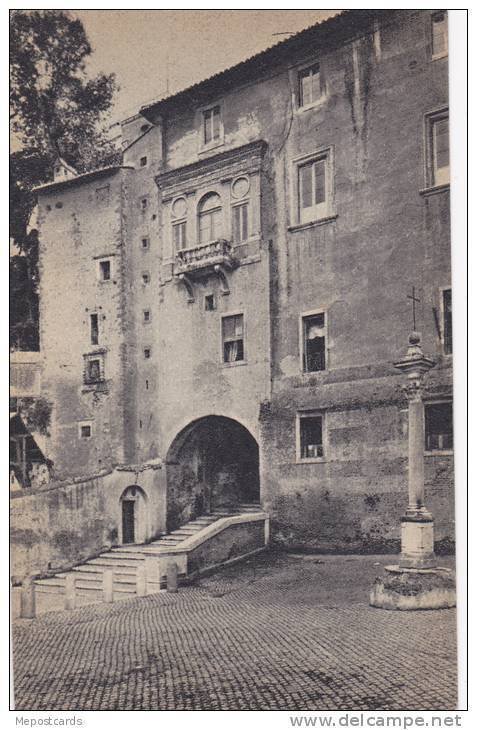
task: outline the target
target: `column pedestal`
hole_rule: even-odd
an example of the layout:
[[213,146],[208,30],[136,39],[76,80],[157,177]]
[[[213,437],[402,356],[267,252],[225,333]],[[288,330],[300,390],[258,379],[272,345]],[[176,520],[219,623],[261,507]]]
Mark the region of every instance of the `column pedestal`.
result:
[[401,552],[399,564],[402,568],[428,569],[436,567],[436,560],[434,552],[434,524],[431,514],[428,518],[416,516],[417,517],[405,516],[401,519]]

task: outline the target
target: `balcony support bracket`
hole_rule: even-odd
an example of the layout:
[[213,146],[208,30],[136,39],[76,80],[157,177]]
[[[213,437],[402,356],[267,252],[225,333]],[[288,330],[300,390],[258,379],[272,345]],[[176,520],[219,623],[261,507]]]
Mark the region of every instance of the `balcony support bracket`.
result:
[[217,274],[220,282],[222,295],[225,296],[230,294],[230,286],[229,288],[228,279],[224,267],[219,264],[214,265],[214,270]]
[[178,277],[179,281],[183,284],[186,290],[187,294],[187,303],[195,303],[195,298],[193,285],[191,280],[186,274],[182,273]]

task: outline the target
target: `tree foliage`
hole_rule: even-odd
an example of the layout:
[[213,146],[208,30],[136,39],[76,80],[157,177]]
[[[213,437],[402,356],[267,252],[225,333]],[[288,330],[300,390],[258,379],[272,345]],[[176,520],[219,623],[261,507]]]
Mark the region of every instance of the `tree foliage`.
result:
[[[51,180],[54,162],[59,155],[82,172],[117,160],[117,154],[107,139],[107,120],[113,97],[117,88],[114,75],[97,74],[93,79],[87,73],[87,62],[92,50],[81,22],[66,10],[13,10],[10,15],[10,113],[12,137],[12,152],[10,160],[10,236],[26,259],[26,267],[14,262],[11,267],[12,287],[18,295],[28,298],[11,309],[11,334],[13,346],[29,349],[33,340],[28,336],[22,343],[22,325],[26,332],[37,326],[38,238],[36,231],[29,229],[29,222],[36,203],[35,186]],[[24,272],[29,281],[17,278]]]

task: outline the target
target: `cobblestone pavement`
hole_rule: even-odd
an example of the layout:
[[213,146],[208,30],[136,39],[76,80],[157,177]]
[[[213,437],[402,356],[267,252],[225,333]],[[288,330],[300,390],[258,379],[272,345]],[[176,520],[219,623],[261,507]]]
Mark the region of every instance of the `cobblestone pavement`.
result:
[[130,710],[135,709],[192,710],[450,710],[456,707],[456,644],[454,611],[393,612],[370,608],[365,601],[373,576],[392,558],[269,556],[263,555],[172,594],[164,593],[110,604],[94,605],[71,612],[51,612],[33,620],[14,621],[15,700],[17,710]]

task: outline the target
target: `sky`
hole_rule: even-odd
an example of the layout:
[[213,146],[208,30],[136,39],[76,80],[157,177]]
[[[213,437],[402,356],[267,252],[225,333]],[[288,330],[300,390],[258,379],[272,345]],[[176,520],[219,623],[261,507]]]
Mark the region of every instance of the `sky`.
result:
[[93,49],[88,71],[93,74],[102,71],[106,73],[114,72],[121,87],[112,114],[112,122],[135,114],[141,105],[162,96],[167,90],[172,93],[222,70],[284,39],[288,35],[272,35],[276,33],[297,32],[337,12],[326,10],[76,10],[73,14],[81,19]]

